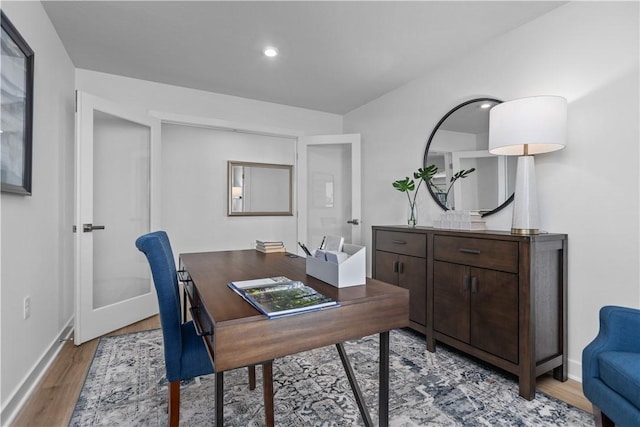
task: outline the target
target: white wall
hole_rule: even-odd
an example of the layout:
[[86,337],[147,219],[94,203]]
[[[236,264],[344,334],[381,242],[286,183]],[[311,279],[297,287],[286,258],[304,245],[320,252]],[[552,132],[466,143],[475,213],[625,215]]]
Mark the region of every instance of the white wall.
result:
[[[565,150],[536,157],[541,227],[546,231],[567,233],[569,237],[569,331],[569,375],[574,378],[581,378],[581,350],[598,332],[598,309],[606,304],[640,307],[639,264],[639,96],[639,14],[637,2],[572,2],[500,37],[483,47],[345,115],[345,132],[360,132],[363,139],[364,222],[368,225],[405,223],[406,198],[391,187],[391,183],[420,167],[428,136],[440,118],[456,105],[471,98],[487,96],[508,100],[527,96],[547,94],[565,96],[569,102],[569,140]],[[441,212],[425,191],[419,197],[419,225],[430,225],[433,218]],[[511,212],[510,207],[488,218],[489,229],[510,229]]]
[[[7,413],[16,402],[12,398],[46,352],[51,348],[73,314],[72,272],[73,174],[74,108],[74,68],[44,10],[39,2],[24,2],[2,1],[2,9],[35,52],[32,196],[28,197],[2,193],[1,198],[1,364],[1,383],[2,425]],[[23,321],[23,298],[31,295],[31,317]]]
[[[227,216],[227,164],[228,160],[293,165],[295,161],[295,140],[187,126],[164,124],[162,128],[162,226],[170,236],[175,257],[182,252],[190,252],[254,248],[256,239],[283,241],[289,251],[296,252],[296,216]],[[287,190],[282,193],[288,195]]]

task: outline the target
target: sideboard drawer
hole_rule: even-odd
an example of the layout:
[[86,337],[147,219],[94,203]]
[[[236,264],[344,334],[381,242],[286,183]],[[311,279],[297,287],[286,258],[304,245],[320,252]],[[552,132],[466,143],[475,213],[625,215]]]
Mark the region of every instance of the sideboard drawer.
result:
[[436,235],[434,238],[434,258],[438,260],[477,267],[503,271],[513,273],[518,273],[518,243],[509,241],[500,241],[496,240]]
[[376,234],[375,248],[378,250],[417,257],[426,258],[426,235],[423,234],[387,231],[378,230]]

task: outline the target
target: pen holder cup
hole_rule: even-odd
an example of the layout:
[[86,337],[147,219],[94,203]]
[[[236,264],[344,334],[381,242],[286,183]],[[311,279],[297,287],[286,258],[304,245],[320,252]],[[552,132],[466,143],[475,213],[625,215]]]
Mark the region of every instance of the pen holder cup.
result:
[[312,256],[307,256],[306,261],[306,274],[314,277],[339,288],[366,284],[366,247],[354,245],[344,243],[343,252],[349,256],[346,259],[339,263],[334,262]]

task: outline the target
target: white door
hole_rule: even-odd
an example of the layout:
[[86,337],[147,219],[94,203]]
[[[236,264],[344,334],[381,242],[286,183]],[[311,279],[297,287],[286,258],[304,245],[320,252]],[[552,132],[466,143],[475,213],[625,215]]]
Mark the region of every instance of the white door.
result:
[[160,142],[160,121],[142,113],[130,111],[116,104],[82,92],[77,92],[75,163],[75,261],[74,270],[75,292],[74,340],[76,345],[158,313],[157,301],[146,258],[135,248],[135,238],[157,227],[155,215],[158,210],[157,179]]
[[[346,134],[342,135],[325,135],[302,137],[298,138],[298,165],[297,169],[298,199],[298,237],[310,250],[319,247],[325,235],[343,236],[347,243],[360,244],[362,227],[361,220],[361,159],[360,134]],[[304,254],[298,247],[298,254]]]

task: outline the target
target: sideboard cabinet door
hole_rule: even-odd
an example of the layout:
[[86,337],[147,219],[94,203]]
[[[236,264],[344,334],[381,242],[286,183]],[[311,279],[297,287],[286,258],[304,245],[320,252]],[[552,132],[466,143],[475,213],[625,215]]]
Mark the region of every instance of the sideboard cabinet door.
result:
[[392,231],[382,231],[376,232],[374,228],[373,273],[373,278],[408,289],[410,293],[410,327],[422,333],[426,333],[426,286],[427,280],[426,235],[420,234]]
[[438,303],[433,305],[433,329],[468,344],[470,337],[470,314],[469,309],[468,272],[466,266],[445,262],[435,261],[433,275],[433,299]]

